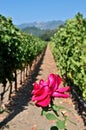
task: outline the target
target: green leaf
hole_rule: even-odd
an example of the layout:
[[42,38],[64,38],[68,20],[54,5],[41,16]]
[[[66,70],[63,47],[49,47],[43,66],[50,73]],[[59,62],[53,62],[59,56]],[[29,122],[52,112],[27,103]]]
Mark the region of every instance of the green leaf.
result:
[[58,106],[54,104],[53,107],[54,112],[55,111],[59,111],[60,109],[64,109],[70,112],[72,110],[70,110],[63,106]]
[[57,119],[55,115],[51,113],[47,113],[49,114],[46,114],[46,118],[49,120],[56,120]]
[[54,104],[53,106],[52,106],[54,111],[59,111],[60,109],[64,109],[64,107],[62,106],[58,106]]
[[66,128],[65,124],[65,120],[60,120],[56,122],[57,128],[60,129],[65,129]]
[[46,115],[47,113],[48,112],[42,109],[41,114],[42,115]]
[[49,110],[49,106],[42,108],[41,115],[46,115],[47,114]]

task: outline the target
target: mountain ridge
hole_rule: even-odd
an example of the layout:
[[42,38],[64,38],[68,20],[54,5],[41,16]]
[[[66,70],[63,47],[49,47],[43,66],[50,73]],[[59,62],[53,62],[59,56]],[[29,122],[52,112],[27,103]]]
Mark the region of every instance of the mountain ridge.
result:
[[52,30],[57,28],[61,25],[64,25],[64,21],[58,20],[51,20],[53,21],[40,22],[35,22],[27,23],[23,23],[17,26],[21,29],[23,29],[27,27],[34,27],[38,28],[42,30],[48,30],[48,29]]

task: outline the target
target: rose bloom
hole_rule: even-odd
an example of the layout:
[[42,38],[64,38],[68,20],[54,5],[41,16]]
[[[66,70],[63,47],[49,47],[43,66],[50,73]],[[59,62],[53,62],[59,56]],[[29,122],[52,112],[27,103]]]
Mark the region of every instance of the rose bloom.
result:
[[34,83],[34,88],[32,92],[33,97],[32,95],[32,101],[35,101],[37,106],[45,107],[49,105],[51,101],[52,98],[55,97],[59,97],[60,99],[60,97],[64,98],[68,98],[69,96],[69,94],[68,93],[64,93],[70,90],[70,87],[69,86],[65,87],[60,87],[61,83],[62,83],[62,79],[59,75],[55,74],[51,74],[48,76],[48,80],[46,83],[42,78],[42,81],[41,79],[39,83],[34,82],[36,83]]
[[35,101],[37,106],[45,107],[49,105],[51,100],[50,90],[48,86],[48,83],[43,80],[40,80],[39,84],[35,82],[34,84],[34,88],[32,92],[33,96],[32,97],[32,101]]

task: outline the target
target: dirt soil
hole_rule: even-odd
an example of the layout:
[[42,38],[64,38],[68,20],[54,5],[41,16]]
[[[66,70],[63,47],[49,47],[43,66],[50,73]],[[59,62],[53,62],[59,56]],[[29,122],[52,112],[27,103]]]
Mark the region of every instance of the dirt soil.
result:
[[[58,71],[52,54],[50,50],[49,46],[48,46],[44,54],[39,63],[36,67],[35,71],[28,77],[26,81],[18,91],[13,97],[11,101],[7,106],[10,112],[9,114],[5,113],[1,114],[0,117],[0,122],[1,120],[0,126],[0,130],[49,130],[52,125],[55,126],[55,122],[53,121],[49,121],[43,116],[41,116],[41,108],[36,107],[31,101],[31,92],[33,88],[33,86],[32,84],[36,81],[40,81],[38,80],[43,79],[47,80],[48,75],[51,73],[57,73]],[[61,105],[70,110],[63,110],[63,112],[67,114],[68,118],[75,123],[77,124],[75,125],[73,124],[68,121],[67,122],[67,130],[86,130],[85,122],[77,112],[75,109],[75,106],[71,98],[65,99],[59,98],[58,100],[57,98],[55,102],[59,105]],[[51,129],[52,130],[57,130],[55,129]]]

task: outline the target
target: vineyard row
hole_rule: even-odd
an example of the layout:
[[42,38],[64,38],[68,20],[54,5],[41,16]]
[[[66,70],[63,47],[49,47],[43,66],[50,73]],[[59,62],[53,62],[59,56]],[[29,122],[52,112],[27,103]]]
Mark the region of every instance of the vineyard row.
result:
[[79,13],[75,16],[75,17],[66,21],[64,26],[60,26],[57,32],[52,38],[52,49],[55,59],[58,69],[59,73],[63,78],[65,82],[72,86],[76,91],[79,97],[80,95],[85,101],[86,99],[86,18],[83,18],[83,15]]
[[[30,69],[32,65],[34,60],[41,54],[46,46],[46,42],[40,40],[40,39],[33,36],[29,34],[23,32],[19,29],[13,24],[11,19],[9,18],[3,17],[5,16],[0,15],[0,83],[1,83],[3,88],[3,92],[1,94],[1,101],[3,98],[3,94],[4,94],[7,83],[9,82],[10,86],[10,94],[12,91],[12,82],[15,81],[15,89],[17,92],[17,73],[19,70],[22,74],[22,70],[24,70],[28,70],[28,66],[29,64]],[[26,75],[27,75],[27,71],[26,71]],[[22,83],[22,80],[21,81]]]

